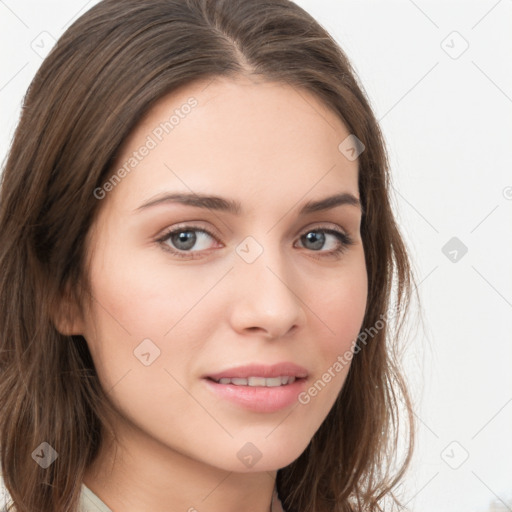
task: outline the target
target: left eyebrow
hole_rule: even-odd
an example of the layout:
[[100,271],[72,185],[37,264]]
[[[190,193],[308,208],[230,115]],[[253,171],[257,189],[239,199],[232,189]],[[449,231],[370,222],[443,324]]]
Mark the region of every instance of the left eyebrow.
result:
[[[224,211],[238,215],[243,211],[241,205],[238,201],[230,200],[217,196],[197,194],[179,193],[168,193],[152,198],[134,210],[139,211],[154,206],[167,203],[179,203],[195,207]],[[364,210],[359,199],[350,193],[341,193],[318,200],[309,201],[304,204],[299,211],[299,215],[305,215],[334,208],[338,206],[347,205],[353,206],[358,208],[363,212]]]
[[357,207],[363,212],[364,210],[359,199],[350,193],[343,193],[330,196],[320,200],[310,201],[306,203],[301,209],[298,214],[302,215],[322,211],[343,205],[349,205]]

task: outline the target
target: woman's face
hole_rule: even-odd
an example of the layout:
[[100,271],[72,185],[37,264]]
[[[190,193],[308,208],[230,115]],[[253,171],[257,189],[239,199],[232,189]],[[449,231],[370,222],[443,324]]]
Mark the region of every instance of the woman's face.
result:
[[[361,329],[367,298],[367,275],[360,231],[361,211],[358,205],[358,162],[338,147],[350,134],[339,118],[309,93],[281,83],[258,83],[247,80],[218,79],[187,86],[162,99],[138,125],[126,142],[106,186],[94,193],[103,204],[89,237],[91,290],[90,311],[74,326],[86,339],[102,384],[120,414],[115,423],[126,444],[145,443],[145,456],[159,458],[172,453],[229,471],[241,472],[274,470],[286,466],[301,454],[331,409],[347,375],[351,358],[344,357]],[[210,380],[221,373],[227,378],[257,377],[223,384]],[[287,376],[297,378],[293,384],[282,384]],[[262,365],[257,368],[235,370],[248,365]],[[339,200],[321,203],[337,195]]]

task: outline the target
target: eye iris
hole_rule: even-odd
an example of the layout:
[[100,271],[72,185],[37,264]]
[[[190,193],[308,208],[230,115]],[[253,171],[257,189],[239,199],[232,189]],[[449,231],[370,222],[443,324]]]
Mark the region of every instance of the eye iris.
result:
[[[197,236],[196,236],[195,232],[191,231],[183,231],[181,232],[175,233],[171,235],[172,242],[178,249],[182,250],[186,250],[190,249],[195,245]],[[182,243],[185,245],[180,245]]]
[[316,250],[322,248],[325,243],[325,235],[324,233],[316,232],[313,231],[308,233],[302,237],[306,242],[312,242],[312,247],[311,244],[308,248]]

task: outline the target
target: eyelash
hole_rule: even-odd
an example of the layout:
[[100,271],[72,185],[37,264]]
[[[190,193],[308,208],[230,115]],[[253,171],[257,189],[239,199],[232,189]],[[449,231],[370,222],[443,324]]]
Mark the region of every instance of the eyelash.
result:
[[[217,237],[208,230],[202,227],[191,225],[187,225],[171,229],[165,232],[156,242],[162,245],[163,249],[180,258],[192,260],[199,258],[202,251],[181,251],[174,249],[166,243],[172,235],[184,232],[195,231],[204,233],[218,242]],[[350,246],[355,244],[354,240],[346,233],[334,229],[326,228],[307,229],[299,238],[311,232],[330,234],[336,237],[340,243],[336,249],[329,251],[317,251],[311,250],[312,253],[318,252],[323,256],[319,257],[311,255],[315,259],[319,259],[327,257],[332,257],[339,258]]]

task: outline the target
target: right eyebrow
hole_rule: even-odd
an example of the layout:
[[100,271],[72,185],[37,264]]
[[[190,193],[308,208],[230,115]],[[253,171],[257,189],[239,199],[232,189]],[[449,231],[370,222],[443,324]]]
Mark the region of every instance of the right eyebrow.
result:
[[238,215],[241,213],[242,209],[240,203],[236,201],[227,199],[217,196],[196,194],[180,193],[164,193],[164,194],[156,196],[139,206],[135,211],[139,211],[151,207],[162,204],[171,203],[178,203],[190,206],[229,212]]

